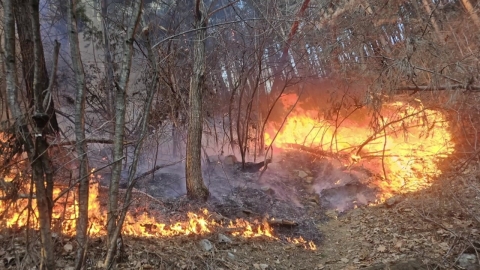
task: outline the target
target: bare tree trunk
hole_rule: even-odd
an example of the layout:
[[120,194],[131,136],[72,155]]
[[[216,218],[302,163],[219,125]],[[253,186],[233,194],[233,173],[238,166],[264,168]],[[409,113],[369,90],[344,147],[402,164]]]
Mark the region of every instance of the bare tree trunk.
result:
[[[240,83],[234,83],[233,76],[230,70],[227,67],[227,78],[229,83],[231,94],[230,93],[228,112],[229,128],[230,146],[232,151],[236,150],[235,149],[235,143],[233,125],[233,115],[235,96],[236,96],[240,86]],[[238,140],[237,143],[238,145]]]
[[[141,129],[140,136],[136,143],[131,167],[130,167],[128,179],[128,187],[126,192],[122,210],[115,229],[113,236],[110,240],[111,242],[108,246],[113,247],[117,238],[120,234],[132,197],[132,190],[139,178],[135,178],[138,162],[140,157],[140,153],[143,147],[143,143],[144,139],[147,135],[147,129],[150,116],[150,111],[152,106],[153,98],[157,89],[158,77],[157,61],[152,49],[148,33],[149,32],[144,30],[147,47],[148,56],[153,74],[151,81],[151,85],[147,85],[147,99],[143,109],[143,116],[141,124]],[[105,266],[109,269],[112,264],[114,255],[115,255],[116,249],[108,248],[107,255],[105,262]]]
[[197,29],[193,49],[193,73],[190,81],[189,102],[189,115],[186,154],[186,178],[187,194],[190,198],[206,200],[209,196],[209,192],[203,181],[201,166],[201,151],[203,123],[203,115],[202,108],[206,58],[205,55],[205,42],[207,29],[206,28],[208,19],[204,8],[204,4],[202,0],[193,0],[194,7],[195,27]]
[[103,33],[105,66],[106,73],[105,82],[105,89],[107,96],[107,105],[106,105],[108,116],[109,117],[113,116],[115,106],[114,101],[115,96],[113,91],[114,87],[113,80],[114,82],[114,74],[113,61],[111,51],[110,43],[108,33],[108,6],[107,0],[102,0],[102,21]]
[[31,61],[36,57],[38,62],[37,68],[39,69],[37,79],[37,86],[41,91],[37,100],[38,102],[42,102],[47,98],[49,106],[44,109],[49,119],[49,126],[44,130],[49,133],[54,132],[58,132],[59,128],[54,108],[54,104],[51,93],[44,91],[48,88],[49,80],[45,63],[43,48],[40,37],[39,18],[39,8],[38,1],[34,1],[14,0],[14,11],[22,57],[22,68],[28,101],[30,107],[34,105],[34,99],[35,95],[34,90],[34,82],[35,62]]
[[239,95],[238,106],[237,110],[238,110],[236,122],[237,136],[237,140],[239,148],[242,161],[242,169],[245,165],[246,147],[247,142],[244,139],[246,134],[244,133],[248,132],[248,119],[245,119],[245,114],[242,113],[244,95],[248,88],[249,87],[247,82],[248,80],[248,76],[250,76],[250,72],[244,70],[243,73],[240,84],[241,84],[241,87]]
[[75,269],[81,270],[85,261],[85,255],[87,246],[88,208],[89,188],[88,165],[85,136],[85,75],[79,47],[77,20],[75,12],[77,9],[78,2],[75,0],[68,0],[67,8],[68,12],[68,29],[70,45],[70,51],[73,69],[75,74],[76,89],[75,110],[75,126],[76,148],[79,164],[79,172],[78,176],[80,180],[78,190],[79,211],[77,216],[76,238],[79,245],[75,261]]
[[35,145],[34,156],[32,161],[33,173],[33,178],[35,182],[38,212],[39,212],[40,228],[43,249],[45,253],[44,267],[47,269],[55,268],[53,244],[51,236],[51,222],[53,206],[53,171],[51,167],[51,162],[47,152],[48,144],[44,132],[48,129],[49,117],[46,113],[43,104],[44,90],[49,89],[48,82],[48,77],[46,74],[43,52],[43,48],[40,35],[39,8],[39,0],[31,0],[30,3],[31,26],[34,43],[33,74],[33,79],[34,113],[32,117],[35,123]]
[[[36,154],[40,160],[42,169],[42,179],[45,173],[45,193],[48,211],[49,222],[51,222],[53,206],[53,170],[51,167],[51,162],[47,151],[48,147],[48,143],[46,139],[43,135],[48,128],[49,116],[45,110],[52,105],[50,102],[45,102],[46,109],[44,107],[44,96],[43,92],[51,90],[48,84],[48,78],[45,78],[46,74],[43,52],[43,48],[40,35],[39,8],[39,0],[30,0],[31,8],[30,10],[32,27],[32,33],[34,41],[33,48],[34,53],[33,70],[33,84],[34,106],[34,113],[32,117],[35,123]],[[52,96],[48,96],[49,100]],[[44,185],[42,181],[41,185]]]
[[[37,204],[39,215],[40,236],[42,244],[40,269],[55,269],[54,253],[50,227],[51,222],[48,197],[46,195],[47,191],[44,185],[44,173],[47,174],[47,178],[53,175],[48,171],[44,171],[44,163],[42,159],[49,157],[45,155],[47,146],[42,134],[36,133],[36,145],[33,141],[19,102],[18,97],[19,92],[17,86],[16,62],[15,47],[15,25],[13,7],[14,4],[12,0],[4,1],[5,27],[5,53],[6,59],[5,63],[7,91],[8,102],[10,111],[14,119],[18,138],[24,146],[30,161],[32,168],[32,178],[35,184]],[[38,72],[41,71],[37,68],[35,72],[38,80]],[[38,67],[39,63],[34,63],[34,67]],[[37,54],[33,59],[40,59]],[[37,126],[37,129],[42,127]]]
[[[120,81],[116,84],[115,109],[115,121],[114,148],[113,159],[116,161],[113,165],[109,189],[109,197],[107,217],[108,245],[109,255],[111,250],[116,250],[116,238],[115,234],[118,218],[118,194],[120,175],[122,169],[123,151],[125,132],[126,93],[129,81],[132,62],[134,35],[139,22],[143,0],[135,0],[133,6],[132,15],[126,29],[126,35],[123,48],[123,53],[122,66],[120,76]],[[105,267],[112,267],[113,256],[107,256],[105,263]]]

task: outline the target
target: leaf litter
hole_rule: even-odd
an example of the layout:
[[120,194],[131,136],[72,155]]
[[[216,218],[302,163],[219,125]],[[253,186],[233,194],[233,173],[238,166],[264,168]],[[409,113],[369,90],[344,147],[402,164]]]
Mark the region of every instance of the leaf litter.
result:
[[[117,264],[117,269],[360,269],[430,269],[434,266],[438,269],[468,269],[460,265],[465,255],[476,255],[467,257],[472,261],[469,269],[478,269],[478,260],[475,259],[480,243],[479,219],[480,213],[480,173],[474,164],[462,173],[443,174],[429,189],[399,196],[393,205],[382,204],[358,208],[342,213],[323,208],[306,200],[303,206],[309,214],[315,213],[315,228],[322,236],[315,251],[306,250],[301,246],[284,241],[265,238],[246,239],[229,235],[224,232],[215,231],[207,235],[182,236],[169,238],[148,238],[124,237],[128,259]],[[39,261],[39,245],[38,234],[32,230],[29,238],[30,244],[26,245],[26,234],[24,230],[5,229],[0,232],[0,269],[32,269]],[[73,237],[57,235],[54,239],[57,261],[57,267],[67,269],[72,268],[77,248]],[[105,252],[105,237],[90,238],[87,254],[87,269],[95,269],[100,266]],[[211,249],[202,249],[198,244],[203,240],[208,240],[212,245]],[[181,200],[175,203],[177,212],[190,204]]]

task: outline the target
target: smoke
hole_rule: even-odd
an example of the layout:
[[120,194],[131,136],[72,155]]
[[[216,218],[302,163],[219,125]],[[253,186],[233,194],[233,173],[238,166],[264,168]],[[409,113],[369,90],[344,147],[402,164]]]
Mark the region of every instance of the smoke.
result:
[[334,160],[325,159],[321,164],[318,176],[316,178],[313,187],[316,192],[319,196],[324,207],[337,210],[337,211],[342,212],[357,206],[366,205],[376,200],[376,194],[375,189],[368,187],[369,176],[366,173],[346,168]]

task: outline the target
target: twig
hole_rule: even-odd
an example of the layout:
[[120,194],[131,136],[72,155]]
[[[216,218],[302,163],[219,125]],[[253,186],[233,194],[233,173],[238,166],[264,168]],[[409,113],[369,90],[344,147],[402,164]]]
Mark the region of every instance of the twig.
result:
[[133,182],[135,182],[142,178],[159,170],[166,167],[172,166],[179,163],[183,162],[185,159],[184,157],[183,159],[176,161],[172,163],[160,165],[155,166],[155,167],[150,170],[143,173],[133,179]]
[[115,163],[120,161],[124,159],[126,157],[123,157],[121,158],[95,170],[86,175],[85,176],[78,179],[69,187],[61,192],[60,193],[53,201],[53,204],[55,204],[57,200],[61,198],[64,195],[72,190],[75,186],[77,184],[84,179],[95,173],[104,169],[110,166]]
[[396,87],[395,91],[436,91],[455,90],[461,90],[476,91],[480,91],[480,86],[476,85],[456,84],[452,85],[434,86],[408,86],[397,88]]
[[[88,143],[111,144],[115,143],[110,139],[98,138],[92,138],[90,139],[85,139],[85,142]],[[62,142],[51,144],[51,146],[62,146],[75,145],[78,143],[75,141],[64,141],[66,142]],[[129,145],[134,143],[131,141],[126,141],[125,140],[124,145]]]

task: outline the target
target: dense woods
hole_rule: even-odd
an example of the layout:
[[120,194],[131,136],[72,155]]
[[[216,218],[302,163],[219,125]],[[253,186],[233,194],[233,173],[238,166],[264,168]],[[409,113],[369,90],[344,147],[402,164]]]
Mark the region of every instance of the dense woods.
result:
[[[4,0],[2,4],[2,65],[0,91],[0,199],[7,205],[27,198],[29,222],[37,218],[41,242],[39,269],[55,269],[55,255],[52,240],[52,207],[66,193],[54,194],[54,183],[61,183],[65,190],[75,190],[75,198],[78,202],[78,214],[75,218],[77,251],[75,269],[86,269],[89,228],[89,194],[93,172],[108,171],[107,249],[102,266],[111,269],[124,252],[122,229],[139,175],[152,175],[163,166],[156,161],[184,162],[186,192],[189,199],[203,201],[209,198],[209,188],[204,179],[206,165],[212,155],[236,154],[240,168],[252,166],[251,162],[262,162],[264,172],[274,154],[273,145],[275,138],[266,141],[265,134],[269,124],[281,128],[295,106],[301,103],[320,112],[318,117],[335,121],[338,129],[346,118],[361,109],[367,109],[372,138],[381,137],[392,124],[382,117],[381,108],[386,103],[397,100],[421,101],[423,108],[445,112],[451,124],[457,159],[473,160],[478,153],[478,93],[479,89],[480,23],[477,2],[469,0],[217,0],[114,1],[110,0],[26,0]],[[281,106],[282,98],[295,93],[288,110]],[[327,152],[337,152],[333,138],[323,149]],[[370,140],[354,149],[357,156]],[[100,161],[95,158],[100,150],[104,159]],[[38,217],[32,210],[38,207]]]

